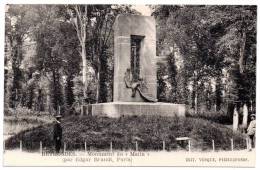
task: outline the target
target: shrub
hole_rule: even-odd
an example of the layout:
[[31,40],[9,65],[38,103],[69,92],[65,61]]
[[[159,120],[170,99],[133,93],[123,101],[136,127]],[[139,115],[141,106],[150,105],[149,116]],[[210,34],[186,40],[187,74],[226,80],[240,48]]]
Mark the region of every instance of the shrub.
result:
[[196,114],[193,113],[195,112],[191,109],[187,111],[186,114],[187,117],[198,118],[199,118],[211,121],[222,124],[232,124],[232,117],[229,116],[231,115],[228,115],[225,111],[221,110],[217,111],[209,110],[211,111],[204,111],[202,110],[200,111]]
[[[113,143],[113,149],[135,149],[135,143],[137,140],[140,150],[162,150],[162,141],[165,141],[167,150],[175,150],[179,148],[186,149],[187,145],[183,145],[175,141],[176,137],[190,137],[192,140],[192,150],[212,150],[212,145],[211,141],[215,140],[216,150],[230,150],[230,139],[234,138],[235,148],[240,149],[245,148],[245,143],[237,141],[244,141],[244,136],[239,133],[233,133],[232,130],[220,124],[198,118],[182,117],[143,116],[126,116],[116,119],[117,118],[97,117],[80,117],[70,116],[72,117],[67,117],[62,120],[63,132],[63,140],[67,145],[67,149],[84,149],[84,142],[86,142],[88,147],[99,149],[109,149],[111,140]],[[31,150],[39,149],[39,142],[42,141],[44,146],[51,150],[53,145],[52,136],[52,132],[53,124],[46,124],[48,125],[41,126],[28,130],[22,132],[17,135],[10,138],[6,141],[6,148],[10,148],[19,147],[19,140],[30,141],[24,146]]]

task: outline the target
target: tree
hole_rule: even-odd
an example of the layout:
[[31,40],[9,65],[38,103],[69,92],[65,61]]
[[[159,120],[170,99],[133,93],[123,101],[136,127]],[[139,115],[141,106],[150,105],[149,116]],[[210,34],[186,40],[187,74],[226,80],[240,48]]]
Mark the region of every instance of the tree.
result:
[[22,76],[22,72],[20,68],[22,59],[23,59],[23,53],[22,48],[23,42],[26,37],[29,26],[28,19],[26,14],[27,14],[28,7],[20,5],[8,5],[7,7],[8,9],[6,15],[6,27],[5,36],[10,45],[10,54],[11,58],[10,59],[12,68],[8,71],[9,76],[8,83],[8,89],[6,95],[6,100],[10,107],[15,107],[17,104],[21,99],[21,90],[22,86],[21,82],[23,77]]
[[[224,30],[225,34],[221,37],[217,43],[217,54],[225,57],[224,63],[229,67],[229,72],[234,75],[229,76],[233,78],[237,85],[236,91],[238,90],[237,94],[237,98],[236,102],[240,103],[241,107],[244,103],[248,104],[251,99],[255,100],[255,95],[250,99],[249,94],[255,94],[255,86],[252,82],[254,81],[255,67],[255,63],[253,62],[255,57],[256,31],[256,6],[234,6],[232,7],[228,6],[219,8],[215,8],[217,15],[223,18],[222,23],[225,26],[223,30]],[[250,71],[251,76],[247,76]],[[251,66],[248,65],[248,61],[249,62]],[[248,83],[251,82],[252,84]]]
[[171,54],[168,56],[168,60],[169,66],[168,64],[169,76],[169,80],[171,85],[170,98],[170,102],[175,103],[177,102],[177,90],[178,86],[177,88],[177,83],[176,79],[177,71],[175,60],[174,54],[173,53],[169,53]]
[[[182,73],[186,80],[182,82],[187,86],[187,82],[191,82],[192,88],[192,107],[197,113],[199,94],[201,94],[199,90],[200,90],[206,80],[208,76],[214,75],[211,69],[214,65],[213,58],[210,54],[210,46],[212,43],[208,40],[210,40],[209,31],[206,24],[201,23],[201,18],[204,18],[203,7],[185,6],[168,7],[162,6],[162,8],[157,8],[154,14],[158,14],[158,17],[164,16],[161,19],[163,20],[166,19],[162,25],[167,25],[163,30],[165,35],[161,36],[165,38],[161,42],[169,44],[174,47],[176,43],[176,47],[180,49],[180,52],[183,57],[184,72]],[[160,19],[160,18],[158,19],[160,23]]]
[[165,81],[165,77],[167,77],[167,75],[165,74],[167,71],[167,69],[165,65],[160,63],[157,63],[158,67],[157,76],[157,82],[158,86],[157,93],[157,97],[159,102],[167,102],[166,94],[166,90],[167,86]]
[[82,66],[82,80],[84,85],[84,89],[85,89],[83,92],[85,98],[87,97],[86,95],[87,77],[87,70],[90,65],[88,62],[87,58],[86,47],[87,32],[87,25],[88,27],[91,23],[90,16],[89,18],[90,13],[88,10],[89,7],[87,5],[81,6],[83,5],[72,5],[74,6],[69,6],[68,10],[71,18],[72,23],[73,23],[77,33],[78,39],[80,43],[81,48]]
[[[230,75],[231,71],[238,68],[239,73],[233,76],[228,77],[228,81],[232,81],[231,79],[236,78],[240,81],[233,80],[237,82],[238,98],[238,102],[247,102],[249,99],[247,94],[254,94],[255,89],[246,82],[254,80],[254,64],[255,48],[256,6],[201,6],[155,6],[153,14],[155,16],[158,23],[158,38],[157,47],[161,50],[163,45],[173,46],[176,44],[180,50],[183,60],[183,65],[185,69],[185,77],[189,85],[190,82],[192,89],[192,107],[196,110],[197,106],[197,102],[201,103],[204,93],[201,91],[207,82],[214,81],[216,82],[216,98],[215,102],[219,110],[222,99],[222,92],[224,91],[222,83],[227,77],[224,77],[223,71],[227,69]],[[251,80],[244,77],[250,69]],[[248,61],[253,67],[249,68],[248,65]],[[252,89],[250,93],[248,89]]]
[[72,92],[73,84],[72,80],[74,75],[79,74],[79,67],[80,59],[78,51],[78,46],[79,44],[76,33],[73,28],[72,24],[68,23],[66,17],[64,10],[61,6],[49,5],[42,5],[37,7],[36,14],[39,18],[36,24],[36,29],[31,31],[33,35],[32,37],[36,44],[36,49],[35,64],[42,77],[46,77],[49,81],[49,87],[46,92],[47,97],[48,107],[56,109],[60,106],[64,104],[71,106],[73,102],[74,97]]
[[[91,8],[91,20],[93,21],[89,28],[91,35],[87,41],[89,45],[87,49],[88,53],[91,57],[90,62],[91,60],[91,65],[95,71],[97,85],[96,90],[96,102],[107,102],[109,88],[112,88],[112,71],[113,63],[110,63],[114,60],[112,59],[113,47],[113,26],[117,15],[131,13],[138,14],[136,11],[132,10],[130,5],[92,5]],[[112,101],[112,97],[111,98]]]

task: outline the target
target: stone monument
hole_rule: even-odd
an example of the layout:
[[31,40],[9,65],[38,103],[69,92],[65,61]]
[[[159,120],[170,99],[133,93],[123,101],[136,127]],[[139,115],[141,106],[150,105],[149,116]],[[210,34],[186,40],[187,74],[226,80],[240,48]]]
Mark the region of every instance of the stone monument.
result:
[[113,100],[115,102],[145,102],[145,98],[141,97],[140,93],[136,93],[135,97],[132,96],[132,91],[125,84],[125,78],[128,69],[130,72],[130,79],[127,81],[133,82],[137,82],[142,78],[143,85],[142,90],[152,98],[156,99],[157,90],[156,69],[156,38],[155,21],[153,17],[142,16],[134,15],[130,15],[126,16],[118,16],[115,22],[114,35],[114,77]]
[[114,26],[114,72],[113,95],[113,102],[93,104],[87,110],[88,113],[94,115],[103,115],[111,117],[119,117],[123,115],[151,115],[174,116],[185,116],[185,105],[183,104],[162,103],[157,101],[157,78],[156,72],[157,68],[156,63],[156,30],[154,18],[150,16],[128,15],[119,15],[116,19]]

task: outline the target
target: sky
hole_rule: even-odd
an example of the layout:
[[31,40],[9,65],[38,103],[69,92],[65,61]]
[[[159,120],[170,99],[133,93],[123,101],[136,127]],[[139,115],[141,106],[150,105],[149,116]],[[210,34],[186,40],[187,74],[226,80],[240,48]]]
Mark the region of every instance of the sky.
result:
[[150,8],[148,6],[142,5],[133,5],[133,8],[139,12],[143,14],[141,15],[150,16],[151,16],[151,12],[152,12]]

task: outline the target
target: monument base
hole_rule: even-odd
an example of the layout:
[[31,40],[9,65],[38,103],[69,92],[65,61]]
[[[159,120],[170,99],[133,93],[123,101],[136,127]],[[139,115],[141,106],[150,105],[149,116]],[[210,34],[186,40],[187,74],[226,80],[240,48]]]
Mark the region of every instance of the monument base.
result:
[[93,104],[84,107],[83,113],[90,115],[97,116],[103,116],[114,117],[116,118],[125,115],[151,115],[172,116],[185,116],[185,105],[183,104],[162,103],[160,102],[154,103],[138,102],[113,102],[109,103],[105,103]]

